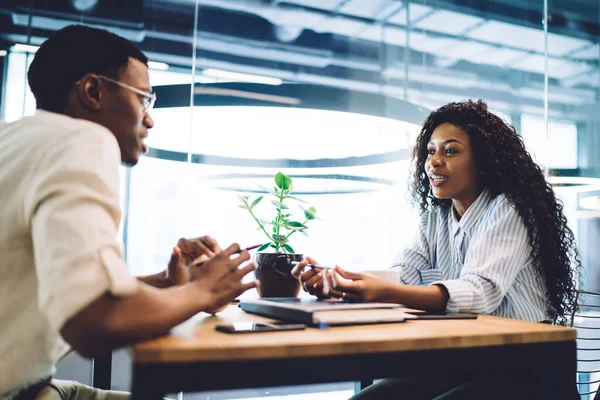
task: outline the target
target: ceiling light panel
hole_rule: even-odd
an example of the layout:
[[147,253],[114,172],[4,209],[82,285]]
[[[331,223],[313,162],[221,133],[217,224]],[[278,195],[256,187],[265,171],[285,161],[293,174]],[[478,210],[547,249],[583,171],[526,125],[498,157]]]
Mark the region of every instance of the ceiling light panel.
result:
[[544,35],[540,25],[540,30],[505,23],[496,21],[489,21],[476,28],[466,33],[466,36],[488,42],[500,44],[523,49],[538,51],[543,51],[544,45]]
[[[324,25],[324,29],[328,32],[337,33],[335,34],[354,37],[365,30],[370,25],[366,23],[359,21],[354,21],[347,18],[331,17],[323,21]],[[318,31],[318,25],[314,29]]]
[[518,59],[528,56],[529,54],[523,51],[520,51],[507,48],[496,47],[490,49],[490,51],[470,56],[469,61],[476,63],[486,64],[500,66],[505,66],[506,64]]
[[[409,4],[410,12],[410,18],[411,22],[418,20],[427,14],[433,11],[433,8],[431,7],[418,4]],[[403,25],[407,25],[406,11],[406,7],[397,13],[390,17],[387,21],[389,23]]]
[[430,36],[421,33],[415,32],[411,32],[410,39],[410,48],[422,52],[436,54],[440,50],[445,47],[457,46],[463,42],[457,39],[442,38]]
[[443,10],[442,10],[428,15],[416,22],[414,26],[421,29],[455,35],[460,34],[470,29],[483,22],[483,18],[478,17],[466,14]]
[[[489,21],[481,25],[466,33],[466,36],[484,41],[537,52],[544,53],[544,33],[540,24],[540,29],[536,29],[495,21]],[[584,40],[551,33],[548,33],[548,54],[556,56],[561,56],[571,51],[581,47],[591,42]]]
[[343,0],[286,0],[285,3],[299,5],[318,9],[329,10],[335,9],[341,3],[343,3]]
[[370,25],[360,33],[359,37],[363,39],[370,40],[377,42],[383,42],[388,44],[400,46],[404,47],[406,44],[406,33],[405,29],[398,27],[392,27],[388,25],[384,26],[380,25]]
[[575,50],[567,55],[567,57],[576,59],[597,60],[600,58],[600,48],[598,44],[593,45],[588,45],[584,47]]
[[494,48],[493,46],[482,44],[477,42],[469,41],[458,41],[455,45],[444,47],[437,50],[435,54],[439,56],[447,57],[457,59],[462,59],[470,61],[474,57],[480,54],[487,53],[491,52]]
[[338,11],[342,14],[352,15],[364,18],[377,19],[380,15],[384,15],[393,11],[394,8],[398,9],[398,8],[402,7],[402,2],[386,0],[371,0],[367,1],[363,0],[352,0],[343,4],[343,5]]
[[[562,79],[589,71],[591,67],[585,63],[568,61],[559,59],[549,58],[548,61],[548,73],[550,77]],[[518,60],[510,65],[511,68],[518,69],[541,74],[545,72],[544,56],[536,54]]]

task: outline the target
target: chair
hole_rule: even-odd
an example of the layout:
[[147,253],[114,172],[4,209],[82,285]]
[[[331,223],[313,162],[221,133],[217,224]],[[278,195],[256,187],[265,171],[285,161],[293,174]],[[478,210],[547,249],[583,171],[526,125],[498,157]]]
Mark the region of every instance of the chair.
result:
[[592,292],[581,290],[576,290],[575,306],[570,317],[570,326],[577,329],[577,382],[578,390],[582,400],[600,400],[600,392],[599,388],[600,380],[600,293]]

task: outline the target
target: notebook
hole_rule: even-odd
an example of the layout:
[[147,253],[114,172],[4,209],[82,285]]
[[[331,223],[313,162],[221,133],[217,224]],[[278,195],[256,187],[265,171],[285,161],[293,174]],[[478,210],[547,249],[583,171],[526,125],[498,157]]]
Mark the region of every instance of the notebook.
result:
[[335,325],[349,325],[405,322],[405,315],[402,309],[403,305],[387,303],[353,303],[335,299],[295,298],[261,298],[263,299],[240,300],[240,308],[247,312],[278,319],[300,322],[312,326]]

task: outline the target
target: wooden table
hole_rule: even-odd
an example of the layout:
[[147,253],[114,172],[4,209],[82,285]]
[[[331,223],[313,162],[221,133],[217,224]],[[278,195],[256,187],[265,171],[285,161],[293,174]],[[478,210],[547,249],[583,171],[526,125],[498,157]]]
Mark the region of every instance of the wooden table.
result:
[[231,306],[216,316],[200,314],[173,330],[170,335],[133,346],[132,396],[134,400],[161,399],[165,394],[181,391],[206,391],[258,387],[266,387],[348,381],[365,381],[388,377],[427,376],[536,369],[543,372],[545,385],[544,399],[568,400],[575,391],[576,351],[576,331],[568,328],[481,315],[475,320],[409,321],[405,323],[340,327],[325,329],[308,328],[304,331],[271,332],[233,335],[215,331],[215,324],[238,321],[267,321],[268,319],[245,313],[236,306]]

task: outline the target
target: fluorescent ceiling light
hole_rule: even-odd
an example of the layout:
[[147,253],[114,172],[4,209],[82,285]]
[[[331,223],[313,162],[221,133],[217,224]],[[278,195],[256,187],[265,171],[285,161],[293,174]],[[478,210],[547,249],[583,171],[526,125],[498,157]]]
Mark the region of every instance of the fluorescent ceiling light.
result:
[[550,176],[546,180],[553,186],[554,190],[573,192],[590,192],[600,190],[600,179],[591,177],[572,177],[554,176]]
[[277,86],[282,84],[282,80],[278,78],[269,77],[250,74],[239,73],[235,72],[227,71],[216,69],[206,69],[203,71],[203,75],[211,77],[237,81],[258,83]]
[[169,69],[169,65],[167,64],[162,62],[148,61],[148,68],[151,69],[163,71],[167,71]]
[[39,48],[39,46],[28,45],[24,44],[14,44],[16,45],[12,46],[12,50],[20,52],[24,52],[35,53]]
[[589,196],[581,199],[580,198],[579,205],[580,207],[585,209],[594,210],[600,210],[600,198],[597,196]]
[[0,50],[0,57],[6,56],[7,55],[7,51],[5,50]]
[[205,87],[199,86],[194,89],[194,94],[221,96],[226,96],[257,100],[267,102],[279,103],[293,105],[298,105],[302,103],[300,99],[292,97],[274,95],[238,90],[213,87]]

